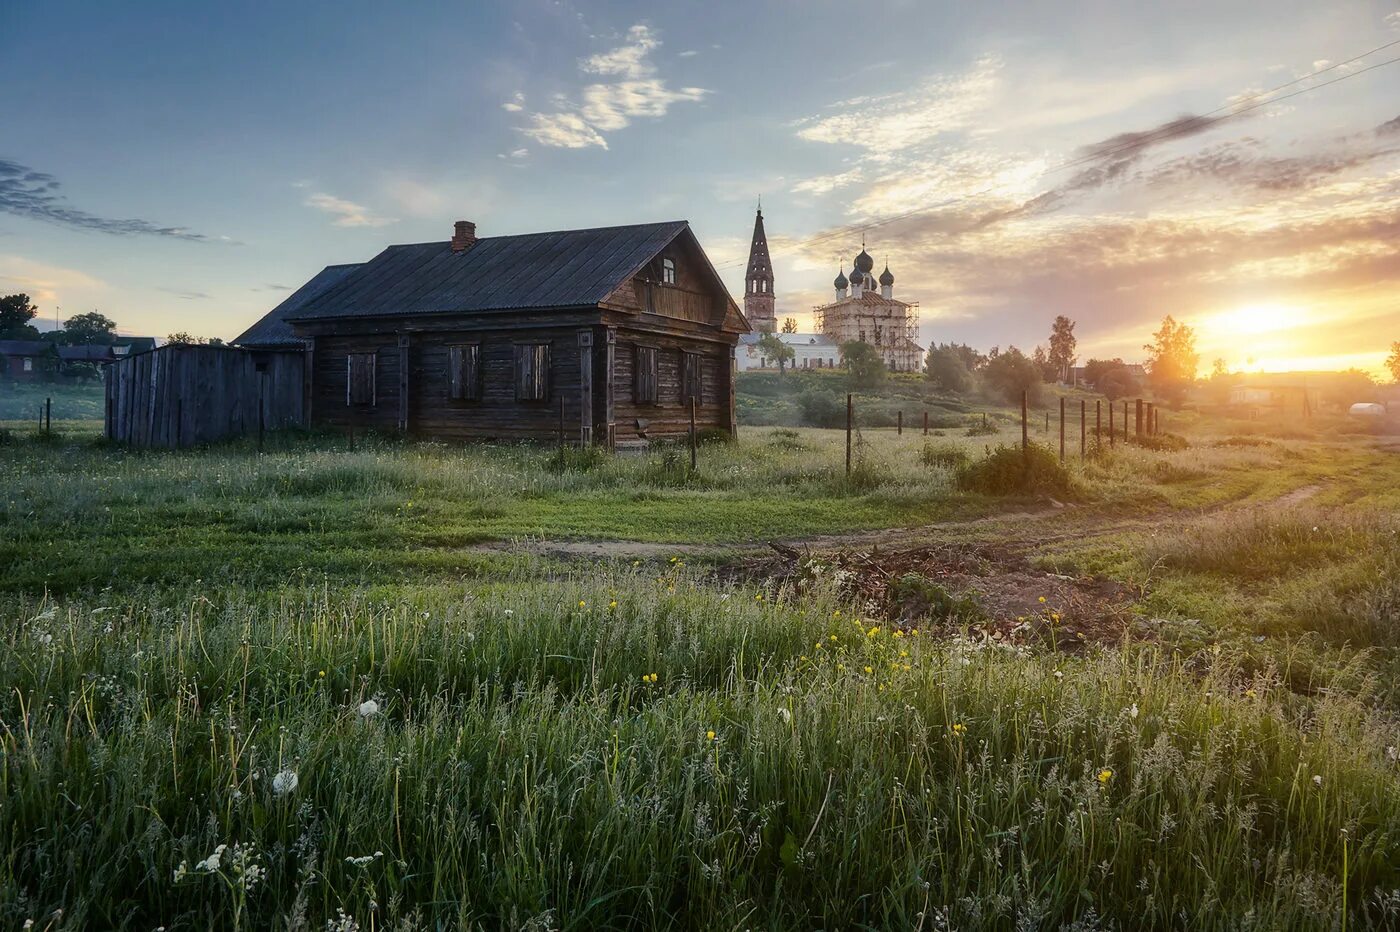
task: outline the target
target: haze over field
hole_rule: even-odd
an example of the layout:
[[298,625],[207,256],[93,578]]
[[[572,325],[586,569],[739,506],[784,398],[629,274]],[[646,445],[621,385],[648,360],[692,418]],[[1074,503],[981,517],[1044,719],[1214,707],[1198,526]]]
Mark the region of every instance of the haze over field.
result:
[[1079,320],[1080,355],[1133,357],[1165,313],[1196,326],[1202,360],[1261,369],[1379,368],[1400,319],[1400,63],[1400,11],[1395,2],[1124,4],[1096,8],[884,2],[670,6],[529,1],[509,4],[441,3],[407,12],[377,3],[187,7],[59,2],[0,8],[0,104],[7,130],[0,146],[0,290],[31,293],[46,319],[98,308],[131,332],[233,336],[326,264],[368,259],[388,243],[446,239],[455,218],[476,220],[481,235],[687,217],[735,293],[740,292],[753,204],[761,194],[775,255],[779,314],[802,320],[861,242],[854,226],[884,222],[865,232],[870,251],[897,272],[899,296],[922,303],[922,340],[1033,346],[1057,312]]

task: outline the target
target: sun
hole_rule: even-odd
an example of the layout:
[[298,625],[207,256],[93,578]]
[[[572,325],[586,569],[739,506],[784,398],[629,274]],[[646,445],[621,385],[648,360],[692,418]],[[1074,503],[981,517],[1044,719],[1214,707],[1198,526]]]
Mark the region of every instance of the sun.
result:
[[1283,304],[1251,304],[1220,313],[1207,319],[1204,328],[1221,337],[1261,335],[1292,329],[1300,324],[1305,316],[1300,308]]

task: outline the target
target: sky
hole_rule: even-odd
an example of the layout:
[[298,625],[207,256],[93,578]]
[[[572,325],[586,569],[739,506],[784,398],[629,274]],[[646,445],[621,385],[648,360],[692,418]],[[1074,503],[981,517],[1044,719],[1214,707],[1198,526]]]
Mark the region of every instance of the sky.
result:
[[686,218],[737,297],[757,200],[761,197],[774,260],[778,311],[805,326],[861,243],[896,275],[895,296],[920,305],[922,341],[1030,348],[1046,339],[1056,314],[1076,319],[1080,356],[1137,358],[1164,314],[1195,326],[1204,367],[1219,357],[1232,369],[1379,369],[1392,341],[1400,340],[1400,61],[1400,2],[1002,2],[711,0],[705,4],[555,0],[424,2],[82,2],[10,0],[0,6],[0,293],[29,292],[46,320],[98,309],[131,334],[233,337],[327,264],[367,260],[388,244],[449,239],[454,219],[473,219],[481,236]]

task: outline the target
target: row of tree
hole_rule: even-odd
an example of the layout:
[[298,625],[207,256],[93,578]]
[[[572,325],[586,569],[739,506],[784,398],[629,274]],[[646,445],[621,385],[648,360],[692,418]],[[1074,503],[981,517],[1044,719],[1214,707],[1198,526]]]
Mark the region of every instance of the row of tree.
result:
[[[76,315],[67,319],[61,329],[45,332],[39,331],[32,323],[39,311],[28,294],[21,293],[0,297],[0,340],[41,340],[63,346],[80,345],[110,345],[118,341],[115,321],[96,311]],[[206,339],[183,330],[168,335],[166,342],[175,343],[221,345],[222,341],[217,338]]]

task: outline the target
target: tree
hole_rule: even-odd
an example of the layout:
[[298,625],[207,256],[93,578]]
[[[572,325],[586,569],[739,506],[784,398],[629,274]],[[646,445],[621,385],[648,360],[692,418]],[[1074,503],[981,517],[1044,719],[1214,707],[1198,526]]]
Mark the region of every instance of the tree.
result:
[[1055,381],[1059,375],[1050,360],[1048,352],[1041,346],[1037,344],[1032,353],[1031,360],[1039,372],[1042,381],[1047,382]]
[[185,331],[178,331],[168,335],[166,339],[166,343],[175,344],[202,345],[209,343],[205,338],[196,336]]
[[1073,332],[1076,322],[1063,315],[1058,315],[1054,321],[1049,341],[1048,363],[1055,369],[1057,379],[1068,382],[1069,370],[1075,363],[1077,340]]
[[1177,322],[1168,314],[1154,336],[1154,342],[1143,347],[1148,354],[1147,367],[1153,389],[1174,407],[1178,407],[1185,396],[1187,388],[1194,382],[1199,361],[1193,328]]
[[64,322],[66,340],[70,345],[93,344],[109,345],[114,342],[116,325],[115,321],[96,311],[77,315]]
[[1400,342],[1394,342],[1391,346],[1391,355],[1385,360],[1385,365],[1389,372],[1393,381],[1400,385]]
[[1224,359],[1218,358],[1213,363],[1211,373],[1206,383],[1208,394],[1213,402],[1222,405],[1228,403],[1231,392],[1237,379],[1229,371]]
[[1024,391],[1029,403],[1038,402],[1042,380],[1041,372],[1033,360],[1013,346],[1001,352],[994,358],[990,359],[983,370],[982,377],[986,385],[1011,404],[1019,404]]
[[29,323],[37,314],[37,307],[31,303],[30,297],[26,294],[21,293],[0,297],[0,339],[39,339],[39,331]]
[[926,356],[926,375],[929,381],[944,391],[960,394],[964,394],[972,389],[974,379],[962,356],[954,346],[945,344],[931,347]]
[[844,364],[851,374],[853,384],[857,387],[867,388],[877,386],[884,382],[887,372],[886,365],[875,347],[863,341],[856,340],[843,343],[840,348]]
[[775,361],[779,367],[780,375],[784,374],[786,363],[795,358],[795,350],[780,339],[778,335],[771,333],[764,333],[760,338],[757,345],[762,356]]
[[1126,366],[1113,369],[1104,374],[1095,384],[1095,388],[1111,402],[1123,397],[1140,393],[1141,387],[1137,378]]
[[1086,382],[1090,385],[1096,387],[1103,377],[1113,370],[1126,368],[1124,361],[1116,357],[1108,360],[1090,359],[1086,362],[1084,376]]
[[798,332],[798,323],[794,317],[789,316],[784,318],[781,329],[782,333],[789,334],[793,334]]

